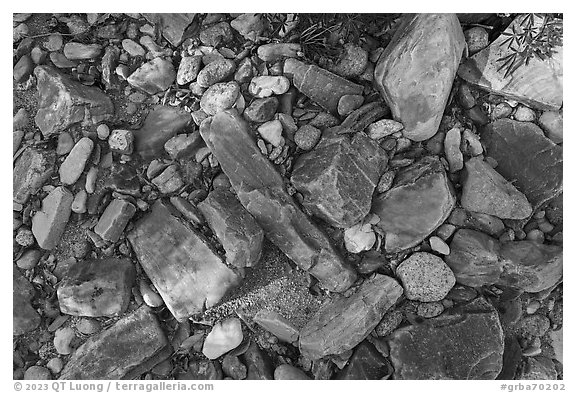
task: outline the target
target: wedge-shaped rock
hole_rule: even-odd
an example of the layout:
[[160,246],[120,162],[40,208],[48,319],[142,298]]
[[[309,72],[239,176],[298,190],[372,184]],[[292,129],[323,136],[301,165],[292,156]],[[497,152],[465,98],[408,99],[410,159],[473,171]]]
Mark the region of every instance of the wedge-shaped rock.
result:
[[39,150],[27,148],[17,160],[13,172],[13,201],[23,204],[27,202],[30,196],[35,194],[51,176],[54,171],[54,167],[56,156],[52,150]]
[[489,214],[504,219],[523,219],[529,217],[532,212],[532,208],[526,197],[504,178],[494,169],[480,157],[475,157],[466,162],[465,178],[463,185],[461,200],[462,207],[473,212]]
[[34,330],[40,325],[41,317],[31,305],[30,302],[34,294],[34,288],[30,282],[23,276],[15,265],[13,265],[13,335],[21,335]]
[[78,316],[96,317],[121,315],[128,307],[131,294],[131,289],[135,279],[136,273],[134,266],[129,259],[106,258],[108,259],[85,261],[79,262],[71,266],[65,277],[60,284],[57,291],[58,301],[61,311],[66,314]]
[[477,231],[466,229],[461,229],[456,232],[450,245],[451,253],[445,257],[445,261],[453,271],[458,283],[473,287],[495,284],[518,288],[531,293],[539,292],[552,287],[562,280],[563,270],[563,263],[562,248],[558,246],[542,244],[530,241],[517,241],[507,242],[501,245],[496,240],[485,234]]
[[167,41],[175,47],[178,47],[182,41],[183,35],[185,30],[192,22],[196,14],[194,13],[147,13],[142,15],[150,22],[156,25],[159,25],[162,34]]
[[190,114],[183,109],[169,106],[158,105],[153,108],[147,116],[141,129],[134,132],[135,142],[135,152],[139,153],[144,159],[150,159],[164,154],[164,144],[189,124],[192,118]]
[[170,60],[164,59],[157,57],[141,66],[128,77],[127,81],[130,85],[143,91],[149,94],[155,94],[167,90],[176,78],[176,71]]
[[336,379],[343,380],[379,380],[390,376],[393,371],[389,360],[382,355],[371,343],[365,340],[356,347],[352,356],[345,367],[337,374]]
[[35,118],[36,124],[40,129],[45,137],[58,133],[66,129],[71,125],[79,123],[83,125],[93,125],[109,119],[114,115],[114,107],[110,98],[97,88],[86,86],[78,82],[73,81],[52,67],[46,66],[36,66],[34,73],[37,79],[38,97],[38,104],[39,108]]
[[59,242],[70,216],[73,199],[73,194],[64,187],[57,187],[44,198],[42,202],[42,208],[32,217],[32,231],[37,242],[40,247],[47,250],[52,250]]
[[219,188],[211,191],[206,199],[197,205],[203,214],[209,226],[220,241],[226,253],[226,261],[230,264],[239,268],[246,267],[251,267],[257,264],[261,256],[264,233],[253,217],[246,211],[232,192],[223,188]]
[[350,287],[356,278],[356,274],[352,268],[347,265],[331,244],[327,236],[311,222],[307,215],[302,212],[285,190],[283,180],[266,157],[262,155],[255,142],[250,135],[247,124],[233,109],[216,114],[213,118],[202,123],[200,132],[207,145],[218,160],[224,172],[228,177],[241,203],[263,229],[267,237],[301,268],[307,271],[318,279],[325,288],[335,292],[343,291]]
[[158,201],[152,206],[152,212],[145,216],[135,224],[135,228],[127,236],[142,267],[162,297],[168,308],[177,320],[182,321],[194,314],[199,313],[218,303],[228,290],[239,283],[240,277],[232,270],[228,268],[199,232],[188,226],[171,214],[167,207],[162,202]]
[[291,180],[296,189],[304,196],[303,205],[314,215],[323,219],[333,226],[347,228],[352,226],[364,218],[370,211],[374,190],[387,163],[387,157],[384,151],[364,133],[356,133],[352,139],[344,135],[333,135],[323,138],[319,144],[311,152],[301,155],[295,163]]
[[381,320],[386,311],[394,305],[403,293],[403,289],[397,281],[390,277],[383,275],[377,274],[367,280],[349,297],[335,297],[324,304],[312,317],[300,332],[299,347],[303,355],[311,359],[317,359],[330,355],[338,355],[353,348],[366,338]]
[[296,88],[315,102],[328,111],[337,115],[338,102],[343,95],[361,95],[363,91],[362,86],[353,83],[335,74],[321,68],[315,65],[309,65],[301,62],[293,58],[288,58],[284,64],[284,74],[293,78],[293,83]]
[[451,379],[456,380],[488,380],[495,379],[502,368],[502,360],[504,349],[504,338],[497,311],[484,298],[479,298],[460,308],[455,312],[428,319],[428,323],[407,326],[397,330],[389,336],[390,359],[394,367],[394,379],[409,380]]
[[387,252],[397,252],[416,245],[423,240],[447,219],[455,205],[456,200],[452,186],[440,161],[435,157],[426,157],[400,172],[395,179],[393,188],[386,192],[374,198],[372,211],[380,217],[379,228],[385,232],[385,248]]
[[143,306],[133,313],[121,319],[108,329],[90,338],[73,353],[62,372],[59,379],[66,380],[133,379],[152,368],[157,364],[168,358],[171,352],[168,341],[156,317],[147,306]]
[[451,89],[465,45],[465,39],[456,14],[417,14],[415,15],[405,15],[392,40],[381,55],[373,73],[376,86],[390,108],[395,119],[404,125],[403,131],[404,136],[415,141],[422,141],[430,138],[437,132]]
[[545,202],[560,194],[563,187],[563,149],[544,136],[543,131],[533,123],[515,121],[508,119],[500,119],[488,125],[482,130],[481,138],[486,148],[487,155],[495,159],[499,163],[495,170],[512,183],[527,197],[535,209]]
[[[510,74],[506,76],[506,68],[498,70],[503,66],[503,62],[498,60],[515,54],[513,48],[521,49],[514,42],[511,49],[506,41],[511,38],[509,34],[522,34],[528,22],[525,15],[519,15],[498,38],[487,47],[462,63],[458,71],[458,75],[468,82],[489,91],[543,110],[558,110],[562,106],[563,100],[563,45],[554,48],[554,53],[548,58],[541,60],[536,56],[527,65],[523,64]],[[540,29],[543,21],[542,17],[534,16],[534,28]]]

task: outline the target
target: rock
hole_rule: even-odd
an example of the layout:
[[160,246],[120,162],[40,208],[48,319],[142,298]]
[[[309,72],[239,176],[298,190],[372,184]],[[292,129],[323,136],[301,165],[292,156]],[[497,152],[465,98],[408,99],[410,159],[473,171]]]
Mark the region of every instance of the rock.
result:
[[130,219],[132,218],[136,211],[136,207],[131,203],[122,199],[113,199],[108,205],[94,228],[94,232],[99,235],[103,239],[114,243],[119,240]]
[[332,246],[326,235],[317,228],[299,208],[285,190],[284,182],[267,158],[263,156],[249,133],[248,126],[234,111],[225,111],[202,123],[200,132],[207,145],[220,164],[223,171],[228,177],[241,203],[263,229],[269,239],[300,267],[316,277],[325,288],[334,291],[344,291],[356,280],[356,274],[342,259]]
[[144,57],[146,53],[145,49],[139,44],[132,40],[127,38],[122,40],[122,46],[123,48],[130,56],[134,57],[139,56]]
[[462,189],[461,204],[463,208],[470,211],[492,215],[504,219],[521,219],[528,218],[532,213],[532,208],[526,197],[509,183],[494,169],[480,157],[475,157],[466,162],[465,178]]
[[129,130],[115,129],[117,130],[113,130],[108,140],[110,150],[116,153],[129,155],[132,154],[134,146],[134,134]]
[[13,77],[14,81],[18,83],[23,82],[30,76],[32,72],[34,67],[34,63],[29,55],[23,55],[18,61],[15,65],[13,69]]
[[469,85],[463,82],[458,89],[457,96],[458,103],[465,109],[469,109],[473,108],[476,104],[476,100]]
[[37,66],[34,71],[37,80],[39,109],[35,117],[36,124],[45,137],[61,132],[74,124],[80,123],[84,126],[97,124],[110,119],[114,113],[114,107],[110,98],[96,87],[89,87],[71,80],[52,67],[46,66]]
[[159,295],[148,285],[144,281],[140,281],[139,288],[142,298],[147,305],[154,308],[164,306],[164,302],[160,295]]
[[188,366],[188,371],[185,373],[178,374],[176,378],[178,380],[220,380],[223,378],[222,371],[220,364],[217,361],[201,360],[190,362]]
[[375,328],[374,332],[377,336],[382,337],[386,337],[398,328],[402,322],[404,317],[402,312],[398,309],[394,309],[386,312],[382,319]]
[[133,379],[152,368],[170,355],[169,343],[164,334],[155,316],[148,307],[143,306],[136,311],[121,319],[109,328],[96,335],[90,337],[74,352],[64,368],[60,376],[60,380],[79,379],[88,379],[93,380],[110,378],[117,379]]
[[368,65],[368,52],[359,46],[352,43],[345,43],[343,49],[343,53],[335,64],[331,64],[328,68],[328,70],[344,78],[352,78],[360,76],[364,71]]
[[184,159],[192,157],[201,146],[203,142],[198,132],[194,132],[189,134],[179,134],[173,137],[166,142],[164,146],[165,150],[172,159]]
[[51,52],[49,56],[51,62],[58,68],[72,68],[77,66],[77,63],[73,61],[68,60],[62,53],[58,52]]
[[546,317],[539,314],[529,315],[525,317],[519,322],[518,327],[519,331],[523,336],[534,337],[543,337],[550,328],[550,320]]
[[468,154],[469,156],[474,157],[479,155],[483,153],[483,148],[481,143],[479,137],[470,130],[466,129],[463,132],[463,148],[464,152]]
[[32,233],[29,229],[25,227],[20,227],[22,228],[19,228],[15,238],[16,243],[23,247],[29,247],[33,245],[34,243],[34,238]]
[[482,130],[482,140],[485,144],[487,156],[494,158],[498,163],[496,171],[509,180],[514,180],[514,186],[525,195],[535,210],[544,203],[562,192],[563,178],[562,165],[563,167],[562,149],[544,136],[540,128],[531,123],[518,122],[507,119],[501,119],[490,124]]
[[13,201],[24,205],[27,202],[31,195],[35,195],[43,185],[51,177],[54,170],[54,166],[56,157],[53,151],[49,150],[39,150],[28,147],[16,161],[13,171]]
[[46,50],[51,52],[60,50],[62,48],[63,44],[63,40],[62,35],[58,33],[53,33],[55,34],[50,34],[47,39],[48,40],[43,43],[43,45]]
[[459,315],[443,315],[430,319],[430,323],[411,325],[398,329],[389,337],[390,359],[394,368],[394,379],[402,380],[407,379],[468,379],[495,379],[502,368],[502,358],[504,350],[504,341],[503,332],[496,311],[485,299],[481,298],[458,308]]
[[242,59],[238,65],[237,69],[234,76],[234,80],[239,83],[243,83],[250,82],[254,73],[254,68],[251,59],[247,57]]
[[179,85],[184,85],[190,83],[196,79],[201,67],[202,61],[202,56],[190,56],[188,57],[183,57],[180,63],[178,68],[176,80]]
[[51,359],[51,360],[47,362],[46,366],[51,372],[55,374],[59,374],[62,369],[64,365],[62,360],[56,357]]
[[433,251],[443,255],[447,255],[450,253],[450,249],[448,245],[441,238],[436,236],[432,236],[429,240],[430,245]]
[[179,170],[176,165],[170,165],[159,175],[152,180],[152,182],[158,189],[162,194],[166,195],[174,193],[178,191],[185,185]]
[[257,345],[253,340],[246,351],[242,356],[248,370],[246,380],[272,380],[274,369],[271,360],[267,354],[259,349]]
[[278,108],[279,103],[277,98],[273,97],[267,97],[269,98],[256,99],[245,109],[243,115],[245,119],[251,122],[263,123],[272,120]]
[[333,114],[337,114],[338,103],[342,96],[347,95],[362,95],[363,89],[360,85],[355,84],[339,76],[314,65],[307,65],[293,58],[288,58],[284,64],[284,75],[292,78],[293,84],[297,89],[326,110]]
[[284,58],[291,58],[298,57],[301,50],[301,45],[297,43],[270,43],[258,47],[257,54],[260,59],[266,62],[270,62],[271,63],[280,60]]
[[[110,133],[110,131],[109,127],[105,124],[99,124],[96,130],[98,138],[101,140],[105,140],[109,137]],[[63,133],[59,135],[61,136],[66,134],[64,133]]]
[[279,147],[284,142],[284,138],[282,136],[282,123],[278,120],[274,120],[261,124],[257,129],[259,135],[267,142],[271,144],[275,147]]
[[24,374],[24,380],[51,380],[52,378],[50,371],[46,368],[41,366],[32,366],[27,369],[26,370]]
[[390,119],[383,119],[369,125],[366,131],[370,138],[375,140],[379,140],[402,130],[404,126],[400,123]]
[[460,208],[455,208],[452,212],[448,219],[448,222],[456,226],[470,229],[474,229],[488,234],[492,236],[499,236],[505,229],[504,223],[499,218],[481,213],[470,212]]
[[91,335],[101,330],[101,328],[100,324],[97,320],[93,319],[86,318],[82,318],[76,325],[76,329],[81,333],[87,335]]
[[71,345],[72,341],[75,337],[74,329],[70,327],[59,328],[55,333],[55,336],[53,341],[56,351],[61,355],[69,355],[72,351]]
[[232,108],[240,94],[240,87],[237,82],[231,81],[233,82],[217,83],[209,87],[203,95],[200,102],[200,106],[207,114],[212,116],[219,112]]
[[369,250],[372,248],[376,241],[376,235],[372,229],[371,224],[364,224],[360,223],[348,228],[344,232],[344,242],[346,250],[351,253],[358,253]]
[[360,95],[345,95],[340,98],[338,105],[337,111],[340,116],[347,116],[355,110],[361,107],[364,101],[364,97]]
[[503,102],[498,104],[493,108],[492,114],[492,118],[496,120],[496,119],[505,118],[509,117],[512,113],[513,112],[513,108],[507,103]]
[[240,318],[230,318],[219,323],[215,324],[210,332],[205,339],[202,352],[208,359],[216,359],[238,346],[242,342],[243,338]]
[[281,315],[274,311],[266,310],[260,310],[253,318],[254,322],[261,326],[261,327],[274,335],[284,342],[293,343],[297,342],[299,335],[298,329],[289,321]]
[[366,104],[352,112],[341,124],[338,133],[356,133],[364,131],[368,126],[383,117],[389,115],[389,109],[381,104],[380,102],[371,102],[373,103]]
[[341,380],[377,380],[386,379],[392,374],[393,370],[389,360],[381,355],[375,347],[369,341],[364,341],[356,347],[352,356],[345,367],[337,374],[336,379]]
[[73,199],[73,195],[66,188],[61,186],[56,188],[45,197],[42,202],[42,208],[32,218],[32,231],[37,242],[40,247],[47,250],[52,250],[59,242],[70,216]]
[[167,207],[162,202],[158,201],[152,207],[152,211],[136,222],[134,229],[129,232],[127,236],[138,259],[144,270],[162,297],[168,308],[178,321],[182,321],[192,315],[217,304],[229,289],[239,283],[240,277],[225,265],[219,256],[214,252],[200,233],[184,224],[170,213]]
[[167,90],[175,80],[176,76],[176,72],[171,62],[171,61],[157,57],[141,66],[128,77],[127,80],[130,85],[149,94],[155,94]]
[[256,41],[266,26],[265,19],[264,21],[260,14],[249,13],[245,13],[238,16],[230,22],[230,26],[243,36],[244,38],[252,41]]
[[189,113],[182,109],[168,106],[157,105],[150,111],[145,120],[141,129],[134,131],[135,143],[135,152],[139,153],[142,158],[148,160],[161,155],[164,150],[164,144],[175,135],[186,127],[191,122],[191,117]]
[[328,355],[337,355],[353,348],[366,338],[382,318],[385,312],[393,306],[403,293],[401,286],[393,279],[387,276],[377,274],[366,280],[362,284],[353,294],[348,297],[333,298],[324,304],[320,308],[300,331],[299,347],[302,354],[311,359],[318,359]]
[[64,45],[64,54],[68,60],[86,60],[95,58],[99,56],[102,50],[101,45],[97,44],[85,44],[73,42],[69,42]]
[[247,373],[247,369],[245,365],[241,362],[237,356],[233,356],[228,354],[223,357],[222,362],[222,369],[224,374],[236,380],[241,380],[246,379]]
[[[516,43],[511,47],[505,42],[511,34],[521,35],[524,31],[525,25],[520,24],[525,15],[518,15],[502,34],[487,47],[464,61],[458,71],[458,75],[469,83],[478,86],[483,89],[510,99],[520,101],[537,109],[548,110],[558,110],[562,106],[563,100],[563,45],[554,48],[554,52],[551,57],[544,60],[530,61],[528,65],[523,64],[510,75],[500,69],[503,63],[497,60],[515,54]],[[542,16],[535,16],[533,28],[540,29],[543,22]]]
[[524,362],[518,371],[516,378],[520,380],[557,380],[557,373],[553,362],[551,359],[541,356],[526,358]]
[[461,139],[461,132],[459,128],[455,127],[447,131],[444,141],[444,150],[445,156],[449,164],[450,172],[456,172],[462,170],[464,165],[462,152],[460,151]]
[[536,115],[534,111],[531,109],[527,107],[522,105],[518,105],[514,113],[514,119],[518,121],[527,122],[532,122],[536,119]]
[[454,285],[456,280],[453,273],[443,260],[435,255],[423,252],[418,252],[413,254],[399,265],[396,271],[398,277],[402,283],[406,297],[410,300],[416,300],[424,302],[430,302],[442,300]]
[[464,31],[464,34],[469,53],[471,56],[488,46],[489,42],[489,36],[487,30],[480,26],[476,26],[471,28]]
[[66,185],[73,185],[79,179],[92,152],[95,143],[88,137],[84,137],[77,142],[59,168],[60,181]]
[[131,261],[127,259],[108,258],[99,260],[82,261],[72,265],[58,287],[57,294],[61,312],[68,315],[94,317],[108,317],[120,315],[125,312],[129,304],[131,295],[131,289],[134,283],[136,271]]
[[195,17],[196,13],[153,13],[155,14],[145,13],[143,15],[149,22],[160,26],[161,33],[172,46],[177,47],[181,44],[186,28],[192,23]]
[[288,364],[280,364],[274,371],[274,380],[311,380],[301,369],[295,367]]
[[303,205],[314,215],[323,219],[331,225],[343,228],[348,228],[354,225],[364,218],[370,211],[373,192],[387,163],[387,157],[377,144],[362,133],[357,133],[351,140],[345,135],[333,135],[325,136],[313,151],[300,155],[294,165],[291,180],[295,188],[304,195]]
[[538,121],[541,127],[545,133],[547,137],[555,143],[559,144],[563,142],[563,115],[556,111],[545,111],[540,117]]
[[235,64],[232,60],[226,59],[217,59],[219,60],[212,61],[199,71],[196,79],[199,86],[207,88],[219,82],[221,82],[227,79],[232,75],[233,75],[236,68]]
[[465,38],[455,14],[414,14],[416,15],[404,15],[391,41],[381,55],[375,68],[374,77],[377,88],[391,110],[394,119],[404,124],[403,135],[414,141],[423,141],[429,139],[437,132],[451,89],[465,45]]
[[17,268],[13,264],[13,335],[18,336],[35,330],[41,324],[41,318],[35,309],[31,306],[30,302],[35,294],[35,290],[31,283],[23,276]]
[[439,160],[432,157],[426,157],[408,167],[403,169],[396,175],[393,187],[386,192],[373,198],[372,211],[380,217],[380,222],[375,225],[385,232],[385,248],[387,252],[396,252],[414,246],[422,241],[445,221],[454,207],[456,202],[453,189]]
[[553,348],[555,357],[553,358],[559,361],[561,363],[563,363],[563,328],[554,331],[550,331],[549,334],[551,340],[551,344]]
[[140,188],[140,183],[137,171],[135,167],[127,163],[123,163],[113,162],[111,166],[109,175],[104,184],[105,188],[109,188],[122,194],[130,195],[134,197],[138,197],[141,195]]
[[297,147],[305,151],[311,150],[317,145],[320,140],[322,132],[317,128],[308,124],[301,127],[295,132],[294,137],[294,141]]
[[232,193],[228,189],[220,188],[210,192],[205,200],[198,204],[198,207],[203,214],[210,228],[217,237],[225,250],[227,263],[240,268],[256,266],[261,256],[264,233],[253,218],[244,208]]
[[253,96],[259,98],[264,98],[269,97],[273,95],[280,95],[286,93],[290,87],[290,83],[288,79],[284,76],[257,76],[252,79],[248,88],[249,93]]
[[33,269],[37,265],[43,253],[39,250],[26,250],[16,262],[16,265],[21,269],[26,269],[24,270]]

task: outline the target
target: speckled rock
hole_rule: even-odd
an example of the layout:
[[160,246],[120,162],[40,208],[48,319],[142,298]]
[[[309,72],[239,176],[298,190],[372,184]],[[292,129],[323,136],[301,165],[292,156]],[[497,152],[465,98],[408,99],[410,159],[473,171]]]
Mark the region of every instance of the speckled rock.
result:
[[406,297],[411,300],[416,300],[424,302],[429,302],[442,300],[454,285],[456,281],[453,273],[443,260],[435,255],[423,252],[416,252],[398,266],[396,273],[402,283]]
[[31,366],[25,371],[24,376],[24,380],[51,380],[52,376],[50,372],[51,371],[46,368],[41,366]]
[[199,39],[204,45],[216,47],[227,43],[232,40],[233,36],[233,32],[231,27],[229,23],[225,22],[221,22],[209,26],[200,31]]
[[245,119],[251,122],[263,123],[272,120],[278,108],[279,103],[277,97],[269,97],[267,98],[255,99],[244,111],[243,115]]
[[489,35],[487,30],[480,26],[476,26],[471,28],[464,31],[464,35],[470,56],[474,54],[488,46],[489,40]]
[[262,98],[269,97],[274,94],[275,95],[280,95],[286,93],[290,87],[290,83],[288,79],[284,76],[257,76],[252,79],[248,88],[249,93],[258,98]]
[[359,46],[352,43],[346,43],[344,46],[344,53],[338,60],[336,63],[329,66],[328,70],[342,77],[347,78],[357,77],[361,75],[368,65],[368,52]]
[[189,56],[187,57],[183,57],[179,65],[177,73],[176,80],[179,85],[184,85],[190,83],[196,79],[201,67],[202,63],[202,56]]
[[240,93],[240,86],[235,82],[224,82],[222,83],[217,83],[209,87],[203,95],[200,101],[200,106],[207,114],[212,116],[217,113],[233,107]]
[[84,60],[91,59],[95,58],[99,56],[102,50],[102,46],[98,44],[85,44],[74,42],[69,42],[64,45],[64,55],[70,60]]
[[54,165],[56,160],[56,156],[53,151],[47,150],[39,150],[27,147],[16,161],[13,170],[13,201],[22,204],[26,203],[31,196],[36,194],[46,181],[50,178],[54,171]]
[[294,137],[294,141],[299,148],[305,151],[308,151],[312,149],[317,145],[320,140],[322,132],[317,128],[309,124],[308,124],[301,127],[295,132]]
[[201,69],[198,74],[196,80],[199,86],[207,88],[217,83],[225,80],[234,74],[236,68],[235,64],[232,60],[226,59],[220,59],[211,62]]

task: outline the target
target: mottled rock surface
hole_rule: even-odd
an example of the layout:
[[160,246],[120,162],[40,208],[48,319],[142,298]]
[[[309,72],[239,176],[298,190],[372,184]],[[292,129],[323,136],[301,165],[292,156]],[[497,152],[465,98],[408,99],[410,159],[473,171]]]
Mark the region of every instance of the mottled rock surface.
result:
[[28,148],[22,154],[16,161],[13,171],[13,201],[23,204],[27,202],[30,196],[35,194],[50,177],[54,171],[54,167],[56,156],[53,151],[47,151]]
[[142,15],[152,23],[160,25],[162,34],[174,47],[178,47],[182,41],[183,35],[185,30],[192,22],[196,14],[194,13],[147,13]]
[[176,71],[170,60],[168,60],[158,57],[144,64],[130,75],[127,79],[129,84],[149,94],[155,94],[166,90],[176,79]]
[[35,293],[34,287],[32,285],[20,272],[14,265],[13,268],[13,335],[21,335],[32,331],[38,327],[41,322],[41,318],[35,309],[31,306],[30,302]]
[[411,300],[417,300],[423,302],[430,302],[442,300],[455,284],[455,278],[453,273],[442,259],[432,254],[424,252],[416,252],[398,266],[396,273],[402,283],[406,297]]
[[32,231],[37,242],[40,247],[47,250],[53,249],[59,242],[70,216],[73,199],[73,194],[64,187],[57,187],[52,191],[43,199],[41,210],[36,213],[32,219]]

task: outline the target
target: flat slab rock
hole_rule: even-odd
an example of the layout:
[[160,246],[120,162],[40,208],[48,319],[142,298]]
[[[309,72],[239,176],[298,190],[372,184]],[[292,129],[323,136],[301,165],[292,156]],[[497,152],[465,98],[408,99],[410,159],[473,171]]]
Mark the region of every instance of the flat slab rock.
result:
[[387,252],[397,252],[414,246],[422,241],[445,221],[456,204],[453,188],[439,159],[435,157],[424,157],[424,158],[399,172],[396,177],[392,188],[386,192],[377,196],[373,200],[372,212],[380,216],[380,221],[377,225],[385,234],[385,248]]
[[[514,31],[518,34],[523,33],[525,24],[521,23],[527,15],[519,15],[496,40],[487,47],[464,61],[458,71],[458,75],[468,82],[489,91],[543,110],[558,110],[563,104],[563,46],[555,47],[554,52],[550,58],[541,60],[537,57],[527,65],[523,64],[511,74],[507,76],[504,70],[498,71],[502,64],[500,59],[513,54],[513,50],[508,48],[506,41],[509,37],[506,33],[510,34]],[[534,20],[534,28],[539,28],[543,21],[541,17],[536,16]]]
[[98,88],[85,86],[79,82],[74,81],[51,66],[37,66],[34,71],[37,81],[39,109],[35,117],[35,121],[45,137],[59,133],[74,124],[80,123],[85,126],[94,125],[111,118],[114,114],[114,107],[111,99]]
[[497,311],[484,298],[479,298],[463,306],[453,313],[445,313],[437,317],[428,319],[426,323],[404,327],[397,330],[389,336],[388,343],[390,347],[390,359],[394,367],[394,379],[403,380],[418,379],[416,380],[443,379],[466,380],[495,379],[502,368],[502,360],[504,349],[504,337]]
[[121,319],[108,329],[103,331],[97,335],[91,337],[74,352],[60,375],[60,380],[91,380],[114,379],[134,379],[169,357],[171,350],[169,343],[156,317],[146,305],[136,311]]
[[57,246],[64,231],[70,216],[74,196],[67,188],[60,186],[51,191],[42,201],[42,205],[41,210],[36,213],[32,218],[32,231],[37,242],[40,247],[47,250],[51,250]]
[[501,244],[495,239],[481,232],[468,229],[459,229],[455,234],[450,244],[450,254],[445,257],[445,261],[453,271],[458,283],[473,287],[478,287],[484,285],[497,284],[519,288],[527,292],[534,293],[547,289],[558,283],[562,279],[563,271],[563,260],[562,247],[537,243],[530,241],[512,241]]
[[374,80],[377,88],[390,108],[395,119],[404,125],[403,136],[415,141],[422,141],[430,138],[437,132],[451,89],[465,45],[464,35],[456,14],[417,14],[404,16],[391,41],[381,55],[374,71]]
[[363,133],[356,133],[352,139],[345,135],[333,135],[323,138],[320,142],[311,152],[300,155],[294,165],[291,180],[294,186],[304,197],[303,204],[307,210],[316,216],[323,219],[333,226],[345,228],[351,227],[361,220],[369,213],[372,202],[372,196],[387,163],[387,157],[385,151],[380,148],[377,143],[369,138]]
[[134,266],[129,259],[106,258],[101,260],[82,261],[72,265],[58,287],[57,292],[59,306],[62,313],[70,315],[91,317],[114,316],[121,315],[128,307],[131,295],[131,290],[135,280],[136,272]]
[[200,128],[201,136],[218,160],[224,172],[228,177],[241,203],[263,229],[267,237],[301,268],[316,277],[324,287],[332,291],[341,292],[349,288],[357,277],[355,271],[347,265],[331,244],[327,236],[311,222],[307,215],[302,212],[285,190],[283,179],[266,157],[262,155],[255,142],[250,135],[247,123],[233,109],[218,113],[210,119],[203,122]]
[[52,150],[40,150],[27,148],[17,160],[14,167],[13,174],[13,200],[18,203],[23,204],[27,202],[30,196],[35,194],[51,176],[54,171],[54,165],[56,160],[56,156]]
[[513,182],[515,186],[527,197],[535,209],[542,204],[560,194],[563,188],[563,153],[562,148],[546,138],[542,130],[534,124],[529,122],[520,122],[508,119],[500,119],[487,125],[481,132],[481,139],[486,149],[487,156],[494,158],[499,163],[495,170],[508,180]]
[[135,223],[135,227],[127,236],[141,265],[176,319],[182,321],[194,314],[200,313],[218,303],[229,289],[237,285],[241,278],[223,262],[201,234],[175,217],[160,200],[153,205],[151,212]]
[[397,281],[390,277],[383,275],[377,274],[362,283],[354,293],[348,297],[335,297],[326,302],[312,317],[306,325],[300,330],[299,347],[302,354],[311,359],[318,359],[330,355],[338,355],[353,348],[365,339],[381,320],[384,315],[397,301],[403,293],[403,289]]

